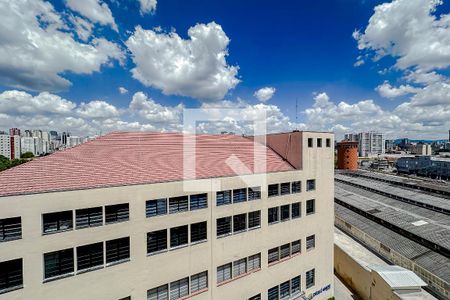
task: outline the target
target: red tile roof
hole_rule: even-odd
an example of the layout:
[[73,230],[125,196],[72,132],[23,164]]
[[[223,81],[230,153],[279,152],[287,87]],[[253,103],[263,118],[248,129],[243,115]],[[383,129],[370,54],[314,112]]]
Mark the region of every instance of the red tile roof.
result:
[[[0,197],[5,196],[106,187],[176,181],[183,181],[183,134],[177,133],[160,133],[116,132],[64,151],[60,151],[45,157],[35,159],[25,164],[0,172]],[[230,168],[226,160],[234,154],[250,171],[245,174],[254,173],[254,148],[253,141],[244,137],[233,135],[196,135],[196,178],[204,178],[234,176],[238,175]],[[266,173],[294,170],[294,168],[268,147],[261,146],[257,148],[257,153],[266,153]]]

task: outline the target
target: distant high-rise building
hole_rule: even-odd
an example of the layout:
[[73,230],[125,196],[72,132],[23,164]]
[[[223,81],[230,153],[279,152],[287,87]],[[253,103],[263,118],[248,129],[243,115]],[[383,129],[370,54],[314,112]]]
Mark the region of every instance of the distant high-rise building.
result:
[[27,137],[32,137],[33,136],[31,130],[25,130],[24,135],[22,136]]
[[11,128],[9,131],[10,136],[14,136],[16,135],[20,136],[21,131],[19,130],[21,129],[15,128]]
[[345,134],[345,140],[358,142],[359,156],[363,157],[374,156],[385,152],[385,146],[383,136],[381,133],[371,132],[363,132],[356,134]]
[[58,134],[57,131],[49,131],[51,141],[52,140],[56,140],[58,138]]
[[38,138],[30,137],[22,137],[21,140],[21,153],[31,152],[34,155],[38,155],[38,146],[37,142]]
[[70,135],[69,133],[63,132],[61,137],[61,141],[62,145],[67,145],[67,139]]
[[394,140],[385,140],[385,150],[386,152],[391,151],[394,149]]
[[410,149],[411,154],[420,155],[431,155],[432,153],[431,145],[427,144],[419,143],[415,145],[411,145],[409,149]]
[[4,134],[0,134],[0,155],[1,155],[9,159],[11,158],[11,150],[10,141],[10,137],[8,134],[2,133]]
[[[21,152],[21,139],[20,135],[11,135],[10,138],[10,159],[16,159],[20,158]],[[20,129],[19,132],[20,134]]]

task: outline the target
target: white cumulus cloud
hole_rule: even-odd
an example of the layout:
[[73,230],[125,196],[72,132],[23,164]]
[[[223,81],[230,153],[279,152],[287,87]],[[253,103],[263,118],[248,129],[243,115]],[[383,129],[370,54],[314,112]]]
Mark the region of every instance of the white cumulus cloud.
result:
[[420,89],[409,85],[400,85],[399,87],[395,87],[391,85],[388,81],[384,81],[381,85],[377,86],[375,90],[383,97],[388,98],[394,98],[405,95],[413,93],[416,93],[420,91]]
[[122,94],[123,95],[128,93],[128,90],[127,89],[123,87],[119,87],[118,89],[121,95]]
[[143,15],[147,13],[151,13],[155,12],[157,4],[157,0],[139,0],[140,8],[140,13]]
[[98,23],[102,25],[110,25],[113,30],[118,31],[118,29],[109,7],[106,3],[101,0],[66,0],[66,3],[69,8],[79,13],[93,22]]
[[228,53],[228,45],[230,41],[220,25],[212,22],[208,24],[198,24],[188,29],[188,39],[184,39],[174,32],[167,33],[156,30],[146,30],[139,26],[136,27],[134,32],[126,42],[127,47],[131,53],[135,66],[132,70],[133,77],[145,85],[160,89],[165,95],[179,95],[192,97],[205,101],[214,101],[221,100],[229,90],[234,88],[239,82],[238,75],[238,66],[229,66],[226,60]]
[[275,93],[276,92],[276,88],[272,87],[265,87],[258,90],[254,93],[254,96],[260,101],[265,102],[271,99]]

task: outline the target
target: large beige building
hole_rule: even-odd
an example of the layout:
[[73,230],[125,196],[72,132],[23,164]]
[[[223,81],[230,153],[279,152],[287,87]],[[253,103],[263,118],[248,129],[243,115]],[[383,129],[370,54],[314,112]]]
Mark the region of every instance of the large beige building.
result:
[[[182,134],[130,133],[113,133],[70,149],[53,154],[0,173],[0,299],[66,300],[173,299],[327,299],[333,296],[333,176],[334,142],[332,133],[292,132],[267,136],[267,146],[254,143],[252,138],[229,135],[199,135],[195,137],[195,152],[186,153]],[[195,175],[185,175],[186,158],[195,158]]]

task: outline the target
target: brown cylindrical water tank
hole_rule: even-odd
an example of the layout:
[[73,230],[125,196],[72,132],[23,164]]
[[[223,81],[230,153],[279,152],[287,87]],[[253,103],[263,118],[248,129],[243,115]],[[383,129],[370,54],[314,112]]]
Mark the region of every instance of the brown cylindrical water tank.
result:
[[358,142],[352,141],[347,141],[345,140],[337,143],[337,169],[355,170],[359,169],[358,168]]

